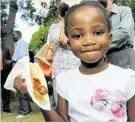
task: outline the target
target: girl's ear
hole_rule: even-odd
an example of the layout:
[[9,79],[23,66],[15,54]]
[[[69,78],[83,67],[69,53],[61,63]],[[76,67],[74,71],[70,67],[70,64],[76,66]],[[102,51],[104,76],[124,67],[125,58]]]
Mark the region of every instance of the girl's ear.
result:
[[71,47],[70,41],[68,38],[67,42]]
[[113,34],[109,33],[109,43],[113,42],[112,41],[112,35]]

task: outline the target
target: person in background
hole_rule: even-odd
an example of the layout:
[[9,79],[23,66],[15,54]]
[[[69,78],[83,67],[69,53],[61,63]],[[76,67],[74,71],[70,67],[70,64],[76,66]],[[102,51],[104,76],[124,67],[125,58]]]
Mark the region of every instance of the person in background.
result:
[[34,53],[31,51],[29,51],[29,54],[30,62],[34,63]]
[[[51,25],[49,31],[47,41],[48,44],[52,44],[54,47],[54,52],[53,63],[52,74],[53,84],[54,98],[56,105],[57,103],[57,93],[55,89],[56,87],[56,77],[58,74],[66,71],[76,67],[80,65],[80,61],[77,57],[76,58],[72,52],[68,43],[68,39],[65,35],[64,30],[64,18],[69,8],[69,5],[63,2],[59,5],[58,9],[60,21],[58,23],[54,24]],[[51,54],[47,56],[49,57],[48,59],[50,60],[52,56]]]
[[[28,43],[24,40],[22,38],[22,33],[19,31],[15,31],[13,34],[13,39],[15,43],[16,41],[14,53],[12,59],[12,60],[14,64],[20,59],[26,56],[29,56],[29,48]],[[19,114],[21,114],[17,116],[17,118],[21,118],[26,116],[27,115],[31,112],[30,102],[27,100],[26,101],[24,95],[21,95],[18,91],[19,103]]]
[[119,6],[116,4],[117,0],[97,0],[107,9],[108,15],[111,21],[112,27],[111,34],[112,32],[112,42],[110,45],[110,47],[107,54],[108,61],[113,64],[124,68],[130,68],[133,70],[135,70],[135,52],[133,48],[135,46],[134,43],[135,43],[134,36],[134,22],[132,13],[131,8],[130,8],[126,6]]
[[[135,121],[135,71],[130,69],[126,69],[110,64],[104,60],[104,56],[105,56],[109,48],[111,41],[112,37],[111,32],[111,24],[105,9],[102,5],[95,1],[85,2],[74,6],[69,9],[65,17],[65,32],[68,37],[70,41],[71,48],[73,52],[81,61],[81,65],[78,67],[62,73],[57,75],[56,79],[57,81],[56,89],[58,93],[58,102],[56,112],[52,107],[50,111],[42,110],[43,115],[46,121],[57,122],[55,121],[66,122],[120,122]],[[22,80],[19,81],[15,81],[15,84],[20,83],[22,87],[15,86],[15,88],[19,90],[23,89]]]
[[2,62],[1,62],[3,66],[2,65],[1,76],[1,82],[2,96],[2,102],[3,104],[2,105],[3,111],[7,113],[11,113],[10,104],[10,90],[5,89],[4,86],[5,83],[9,73],[10,73],[10,72],[12,68],[12,64],[11,55],[9,49],[2,46],[2,53],[1,57],[2,55],[1,59],[2,57]]
[[[134,48],[133,48],[135,52],[135,26],[134,27]],[[133,24],[135,25],[135,23]]]
[[0,44],[0,72],[3,68],[2,56],[1,45],[1,41]]

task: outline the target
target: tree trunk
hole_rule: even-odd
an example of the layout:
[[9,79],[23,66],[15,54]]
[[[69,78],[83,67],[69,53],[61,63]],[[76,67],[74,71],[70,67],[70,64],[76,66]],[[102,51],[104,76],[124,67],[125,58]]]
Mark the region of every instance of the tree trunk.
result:
[[17,4],[17,0],[10,0],[9,7],[9,15],[8,20],[6,26],[6,35],[2,38],[3,44],[4,47],[10,49],[8,50],[13,50],[14,48],[14,43],[12,37],[14,25],[15,21],[16,15],[18,8]]

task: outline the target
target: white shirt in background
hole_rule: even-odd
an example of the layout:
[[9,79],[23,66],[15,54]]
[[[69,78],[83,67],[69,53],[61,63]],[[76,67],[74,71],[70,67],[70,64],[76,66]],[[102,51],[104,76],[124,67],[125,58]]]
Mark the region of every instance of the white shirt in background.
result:
[[29,47],[27,42],[21,39],[17,41],[15,45],[15,48],[14,53],[12,59],[13,61],[17,61],[22,58],[26,56],[29,56]]

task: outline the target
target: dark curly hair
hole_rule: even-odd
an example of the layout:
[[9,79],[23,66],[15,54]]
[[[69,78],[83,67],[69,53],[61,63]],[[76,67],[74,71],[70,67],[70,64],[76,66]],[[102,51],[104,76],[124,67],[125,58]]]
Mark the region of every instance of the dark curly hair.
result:
[[21,31],[14,31],[14,33],[16,33],[20,38],[22,35]]
[[62,3],[61,2],[58,8],[58,9],[60,16],[64,18],[67,11],[68,11],[69,7],[69,5],[63,2]]

